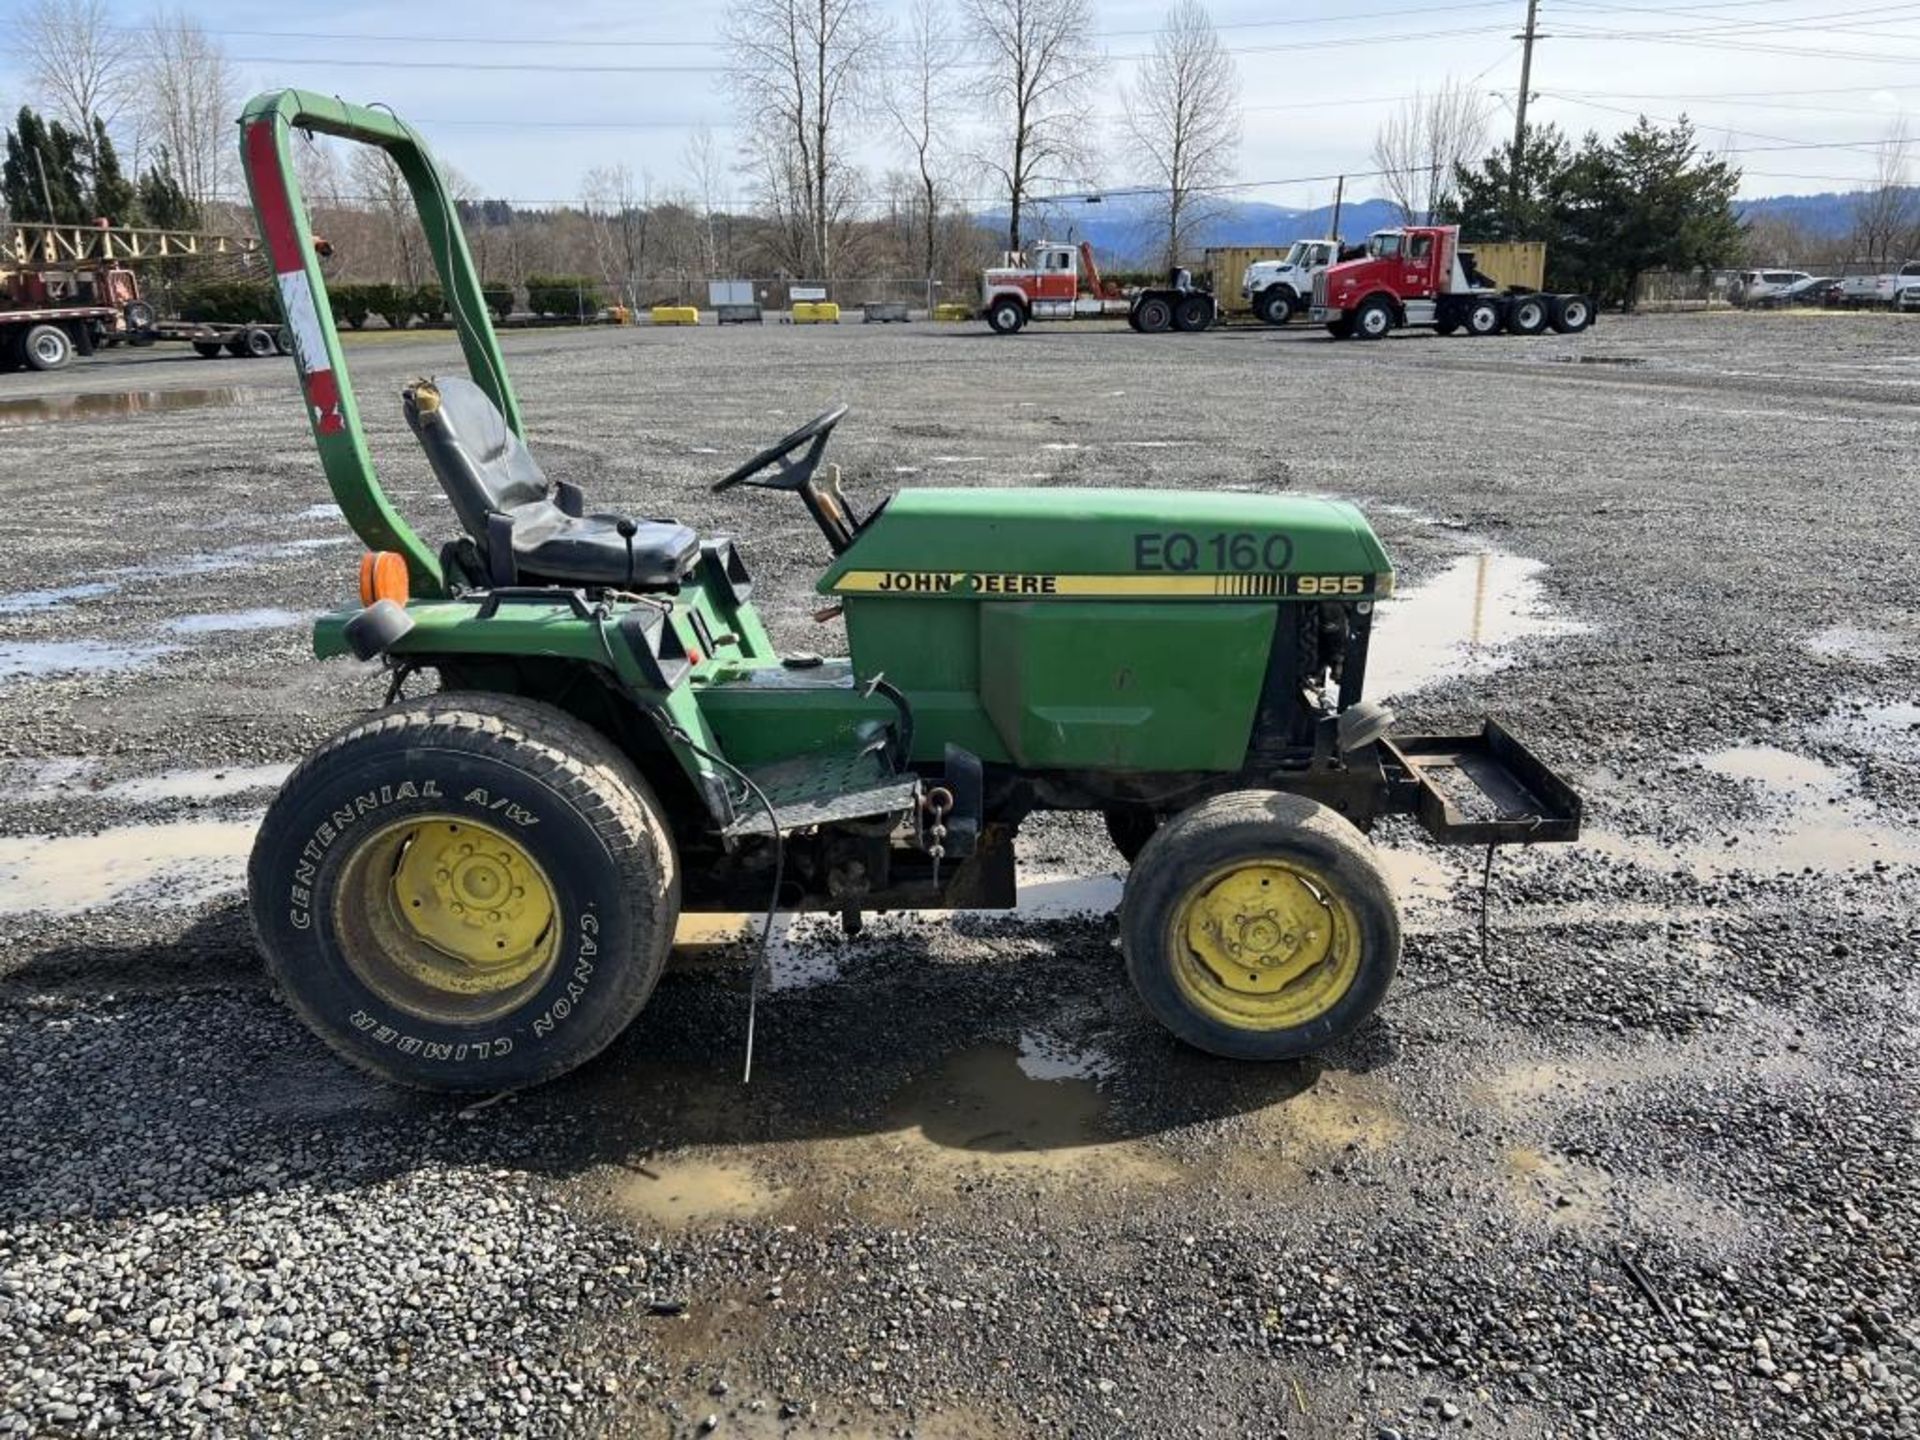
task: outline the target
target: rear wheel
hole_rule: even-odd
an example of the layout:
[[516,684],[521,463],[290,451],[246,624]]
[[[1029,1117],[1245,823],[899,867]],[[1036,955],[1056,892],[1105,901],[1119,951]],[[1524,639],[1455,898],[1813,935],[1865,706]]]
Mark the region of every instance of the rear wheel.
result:
[[1464,318],[1464,329],[1469,336],[1483,337],[1495,334],[1501,329],[1502,318],[1500,307],[1491,300],[1479,300],[1467,307]]
[[1192,333],[1205,330],[1211,324],[1213,317],[1213,306],[1205,296],[1190,295],[1181,299],[1174,308],[1174,324],[1181,332]]
[[379,713],[328,742],[295,772],[267,812],[249,864],[250,906],[269,970],[301,1018],[338,1054],[387,1080],[440,1091],[509,1090],[552,1079],[593,1057],[629,1023],[651,993],[670,945],[680,903],[676,855],[651,794],[629,761],[600,735],[553,707],[508,697],[447,692]]
[[277,354],[277,348],[271,331],[260,327],[249,327],[242,336],[246,354],[254,358],[265,358]]
[[1441,336],[1449,336],[1457,332],[1459,328],[1458,322],[1453,320],[1444,320],[1436,323],[1435,328],[1436,333]]
[[1007,334],[1017,333],[1023,326],[1026,318],[1024,308],[1017,302],[1010,299],[1003,299],[994,303],[987,312],[988,323],[996,333]]
[[1269,791],[1242,791],[1212,798],[1169,820],[1142,850],[1125,884],[1119,928],[1131,980],[1148,1010],[1175,1035],[1202,1050],[1237,1059],[1280,1060],[1309,1054],[1355,1030],[1383,1001],[1397,969],[1401,943],[1398,912],[1390,885],[1363,837],[1333,810],[1301,797]]
[[1259,319],[1268,325],[1285,326],[1293,317],[1297,308],[1295,298],[1283,288],[1275,287],[1262,292],[1255,300],[1254,309]]
[[247,358],[249,353],[245,333],[233,336],[224,342],[224,348],[229,355],[238,358]]
[[1546,297],[1538,295],[1523,295],[1512,301],[1506,317],[1506,327],[1509,333],[1522,336],[1538,335],[1548,327],[1550,316]]
[[1145,333],[1164,333],[1172,327],[1174,318],[1172,308],[1164,298],[1157,296],[1149,296],[1141,301],[1135,308],[1134,312],[1138,320],[1138,328]]
[[1351,322],[1353,334],[1361,339],[1374,340],[1385,338],[1394,328],[1395,316],[1392,307],[1383,299],[1376,297],[1365,301],[1354,311]]
[[193,350],[202,358],[215,359],[219,358],[225,349],[224,343],[216,341],[196,341],[191,343]]
[[1555,296],[1550,305],[1549,315],[1552,326],[1557,332],[1565,334],[1578,333],[1589,327],[1593,319],[1593,308],[1587,297],[1580,295]]
[[57,325],[35,325],[26,331],[22,343],[22,355],[26,366],[37,371],[51,371],[65,368],[73,358],[73,343],[68,333]]

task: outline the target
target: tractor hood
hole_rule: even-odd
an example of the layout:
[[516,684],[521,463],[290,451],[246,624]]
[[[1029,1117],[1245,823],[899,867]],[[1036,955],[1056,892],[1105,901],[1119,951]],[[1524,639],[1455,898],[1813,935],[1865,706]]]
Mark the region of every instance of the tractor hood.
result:
[[1391,563],[1364,517],[1349,503],[1296,497],[1137,489],[912,489],[896,495],[866,526],[819,580],[821,593],[894,594],[950,599],[1363,597],[1390,593]]

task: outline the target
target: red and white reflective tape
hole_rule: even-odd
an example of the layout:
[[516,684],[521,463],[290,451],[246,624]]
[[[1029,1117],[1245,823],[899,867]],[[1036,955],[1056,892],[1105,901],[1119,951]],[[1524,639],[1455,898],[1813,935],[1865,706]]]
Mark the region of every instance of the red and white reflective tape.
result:
[[274,120],[255,121],[246,134],[247,160],[263,234],[279,288],[287,337],[302,379],[303,390],[317,434],[324,437],[344,433],[346,427],[337,379],[331,366],[295,218],[289,200],[287,179],[282,168]]

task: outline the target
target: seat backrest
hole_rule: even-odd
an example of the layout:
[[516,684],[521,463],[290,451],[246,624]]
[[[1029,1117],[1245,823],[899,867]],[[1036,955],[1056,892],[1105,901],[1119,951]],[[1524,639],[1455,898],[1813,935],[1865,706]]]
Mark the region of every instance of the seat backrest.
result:
[[550,485],[534,458],[483,390],[464,376],[446,376],[412,382],[403,392],[405,414],[465,531],[484,547],[488,537],[488,518],[548,497]]

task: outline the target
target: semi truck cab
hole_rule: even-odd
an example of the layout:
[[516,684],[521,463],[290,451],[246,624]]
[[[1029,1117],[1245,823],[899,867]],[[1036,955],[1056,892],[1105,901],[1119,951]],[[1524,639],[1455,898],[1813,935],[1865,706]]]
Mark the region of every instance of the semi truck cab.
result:
[[1458,226],[1406,226],[1377,231],[1368,238],[1363,256],[1331,265],[1315,279],[1310,320],[1325,325],[1336,338],[1380,339],[1398,327],[1431,327],[1443,335],[1459,332],[1482,336],[1505,331],[1532,336],[1550,328],[1564,334],[1584,330],[1592,322],[1593,308],[1589,297],[1503,290],[1476,270],[1470,254],[1461,249]]

